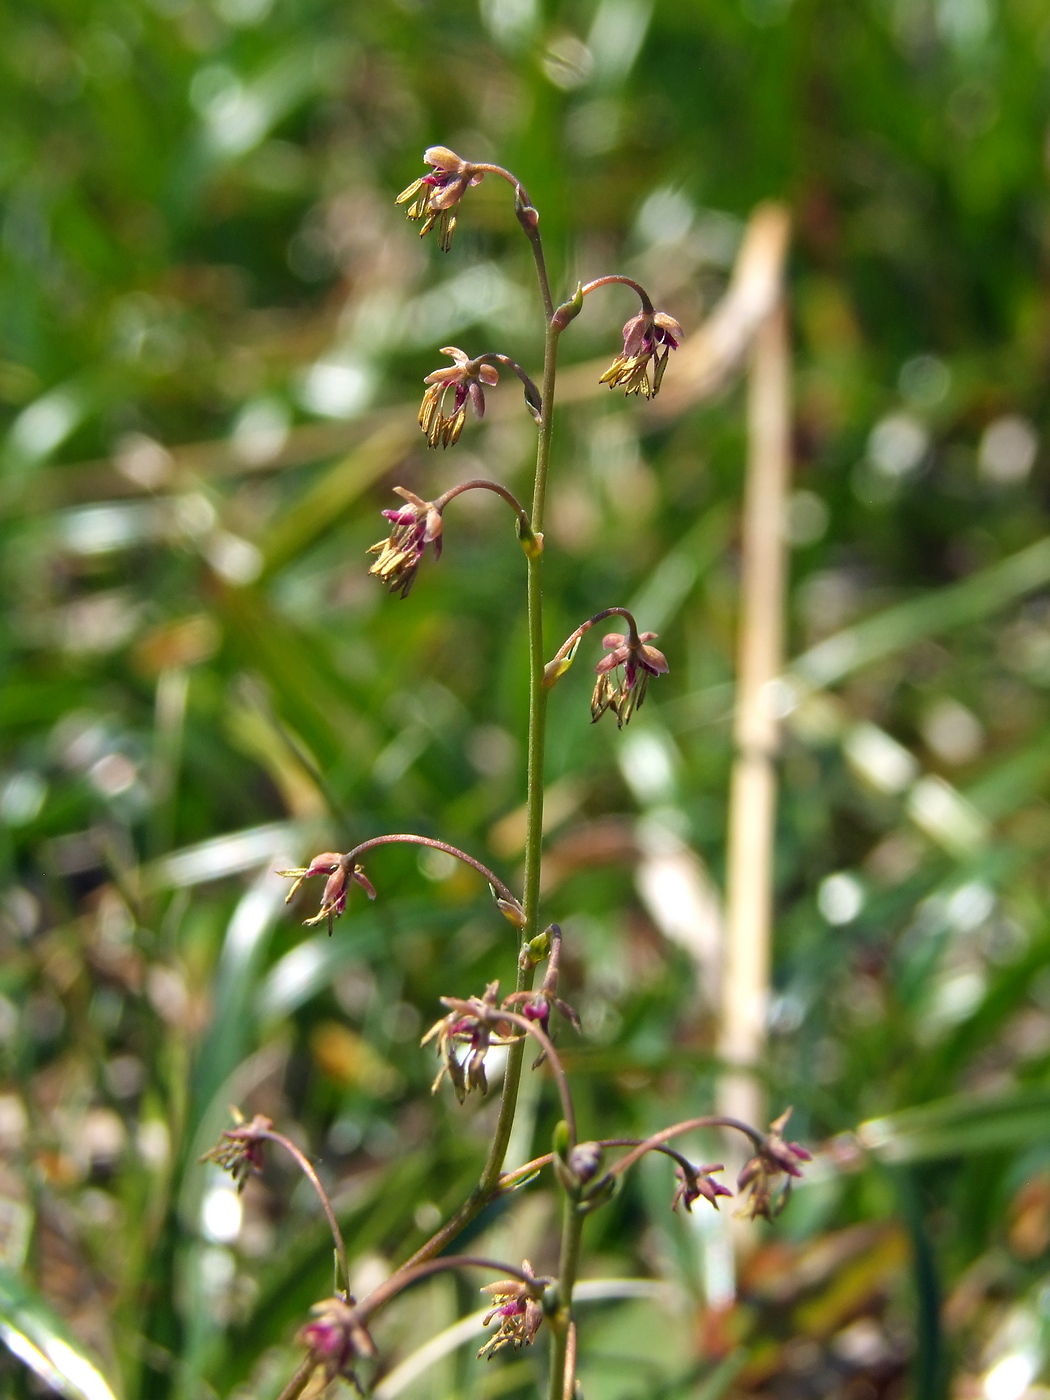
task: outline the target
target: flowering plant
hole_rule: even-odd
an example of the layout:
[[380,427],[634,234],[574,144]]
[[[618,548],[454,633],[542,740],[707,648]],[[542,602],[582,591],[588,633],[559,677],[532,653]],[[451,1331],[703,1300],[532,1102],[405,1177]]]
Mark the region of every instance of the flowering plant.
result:
[[[479,995],[441,997],[446,1012],[422,1039],[434,1043],[439,1062],[434,1093],[447,1077],[461,1104],[469,1093],[487,1094],[492,1048],[506,1051],[500,1102],[485,1163],[470,1195],[400,1269],[358,1302],[352,1297],[346,1245],[323,1186],[305,1153],[260,1116],[227,1130],[209,1158],[232,1173],[239,1185],[261,1166],[263,1144],[274,1143],[289,1151],[318,1194],[332,1231],[337,1260],[336,1293],[316,1304],[298,1335],[306,1354],[280,1399],[291,1400],[340,1376],[363,1386],[378,1357],[368,1326],[375,1313],[405,1288],[444,1269],[481,1268],[504,1276],[484,1287],[492,1302],[485,1323],[499,1322],[478,1355],[529,1345],[543,1332],[549,1334],[548,1390],[551,1400],[570,1400],[576,1393],[576,1331],[574,1295],[586,1218],[611,1200],[624,1174],[651,1151],[672,1158],[678,1181],[672,1204],[689,1211],[701,1198],[713,1207],[733,1192],[714,1178],[721,1165],[697,1166],[669,1142],[701,1128],[725,1128],[744,1134],[752,1150],[737,1186],[749,1192],[746,1214],[772,1218],[809,1153],[783,1138],[786,1112],[765,1132],[732,1118],[706,1115],[676,1123],[646,1138],[580,1139],[573,1093],[551,1028],[554,1013],[579,1030],[577,1015],[560,994],[562,932],[541,916],[540,877],[546,713],[549,692],[568,672],[589,630],[611,616],[622,618],[627,630],[605,634],[590,706],[594,722],[610,710],[622,729],[643,703],[650,681],[668,672],[668,661],[624,606],[610,606],[582,622],[545,663],[543,602],[544,512],[550,459],[560,339],[596,290],[622,284],[635,292],[641,308],[624,326],[623,348],[600,381],[631,395],[655,396],[684,333],[675,318],[655,308],[644,288],[627,276],[608,275],[578,286],[572,298],[556,305],[549,281],[537,212],[519,179],[500,166],[467,161],[442,146],[424,153],[431,170],[398,196],[423,236],[436,226],[440,247],[448,251],[463,198],[486,174],[507,181],[513,189],[515,213],[534,256],[545,325],[545,353],[540,387],[508,354],[487,353],[472,357],[456,346],[443,349],[453,364],[427,374],[419,422],[430,448],[454,446],[464,430],[468,403],[479,418],[485,411],[484,389],[497,383],[500,367],[518,376],[538,432],[532,502],[527,509],[499,482],[472,478],[427,501],[401,486],[394,488],[405,504],[383,511],[390,533],[375,545],[371,573],[404,600],[431,545],[435,561],[443,545],[445,509],[462,493],[483,488],[508,504],[525,558],[529,689],[525,861],[520,897],[479,859],[443,841],[414,833],[378,835],[346,852],[322,852],[301,868],[280,872],[293,880],[289,900],[307,879],[325,877],[319,910],[304,922],[332,926],[345,912],[352,883],[377,897],[360,859],[383,844],[405,843],[434,848],[484,875],[498,910],[520,935],[515,988],[505,996],[495,980]],[[484,1209],[527,1183],[548,1167],[565,1200],[560,1255],[551,1275],[537,1274],[527,1259],[519,1265],[445,1251]],[[547,1066],[558,1092],[561,1114],[550,1152],[510,1171],[504,1169],[530,1040],[539,1052],[531,1068]]]

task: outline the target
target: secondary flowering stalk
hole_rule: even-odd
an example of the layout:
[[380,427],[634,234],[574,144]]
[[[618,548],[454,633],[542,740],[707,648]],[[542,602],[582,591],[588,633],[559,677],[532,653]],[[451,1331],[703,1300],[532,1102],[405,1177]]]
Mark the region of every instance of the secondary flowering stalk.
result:
[[[400,833],[374,837],[360,843],[347,854],[327,853],[314,857],[309,866],[276,873],[295,881],[286,901],[290,900],[305,879],[318,874],[328,875],[320,912],[304,923],[309,927],[327,919],[332,933],[332,920],[345,911],[345,891],[350,880],[363,886],[371,899],[376,898],[376,891],[356,861],[357,856],[373,848],[389,844],[415,844],[439,850],[467,864],[485,878],[499,910],[510,923],[519,928],[523,927],[524,917],[521,905],[510,889],[483,863],[449,843],[412,833]],[[341,900],[332,894],[333,889],[340,893]]]
[[551,1280],[535,1276],[530,1267],[520,1268],[482,1256],[462,1255],[449,1255],[415,1264],[410,1262],[398,1270],[356,1305],[354,1311],[356,1320],[363,1323],[379,1309],[407,1288],[437,1273],[465,1268],[480,1268],[505,1274],[526,1288],[539,1301]]
[[602,610],[577,628],[545,667],[543,684],[548,688],[552,687],[572,665],[583,637],[597,623],[612,615],[621,615],[628,621],[628,634],[610,633],[603,637],[603,646],[609,653],[594,668],[598,678],[593,691],[591,705],[592,722],[596,722],[609,709],[617,716],[618,728],[623,728],[644,701],[650,677],[665,674],[669,668],[663,654],[649,644],[658,634],[650,632],[639,633],[633,615],[626,608],[615,607]]
[[[689,1180],[692,1175],[700,1174],[707,1183],[708,1189],[701,1189],[699,1194],[704,1196],[717,1210],[717,1197],[731,1197],[733,1193],[720,1183],[714,1181],[710,1174],[724,1169],[721,1164],[711,1164],[697,1167],[680,1153],[662,1143],[648,1149],[669,1156],[676,1164],[676,1175],[680,1172],[679,1180]],[[515,1190],[535,1178],[544,1167],[553,1164],[555,1153],[546,1153],[501,1176],[500,1187],[503,1191]],[[637,1138],[608,1138],[589,1143],[579,1144],[578,1152],[586,1148],[603,1150],[610,1147],[639,1146],[645,1140]],[[683,1193],[678,1190],[672,1203],[673,1210],[683,1198]],[[690,1210],[691,1200],[686,1202],[686,1210]]]
[[656,311],[645,289],[632,278],[612,273],[579,286],[576,296],[556,313],[566,325],[580,312],[585,297],[599,288],[619,284],[628,286],[638,294],[642,309],[623,326],[623,350],[598,382],[608,384],[610,388],[623,387],[626,395],[641,394],[648,399],[658,394],[671,349],[677,349],[684,338],[684,332],[675,318],[664,312]]
[[516,515],[516,532],[526,554],[543,552],[543,537],[534,533],[526,511],[509,490],[500,484],[486,479],[475,479],[453,486],[433,503],[438,512],[443,512],[448,503],[467,491],[481,489],[492,492],[506,501]]
[[[612,1178],[621,1174],[648,1152],[658,1148],[676,1136],[702,1128],[723,1127],[742,1133],[750,1139],[756,1151],[738,1176],[738,1189],[749,1189],[749,1199],[744,1213],[753,1218],[773,1219],[785,1206],[792,1180],[802,1176],[801,1163],[812,1160],[810,1152],[798,1143],[784,1141],[783,1131],[792,1111],[790,1107],[772,1123],[768,1132],[764,1133],[735,1118],[713,1115],[687,1120],[666,1128],[646,1139],[612,1166],[608,1174]],[[778,1191],[774,1190],[781,1176],[787,1178]]]
[[345,1294],[349,1297],[349,1271],[345,1243],[329,1197],[315,1169],[303,1152],[285,1135],[275,1130],[271,1120],[263,1115],[256,1115],[250,1122],[238,1121],[234,1127],[223,1131],[218,1144],[204,1153],[200,1160],[213,1162],[231,1174],[239,1190],[243,1190],[248,1176],[262,1171],[262,1144],[269,1141],[281,1147],[291,1156],[313,1188],[320,1202],[332,1234],[338,1265],[336,1285],[338,1289],[340,1273]]
[[516,532],[526,553],[542,550],[542,537],[533,534],[527,513],[510,491],[498,483],[483,479],[475,479],[452,487],[433,501],[425,501],[406,488],[397,486],[392,489],[405,500],[406,505],[395,510],[382,510],[382,515],[393,524],[388,536],[372,545],[367,552],[380,556],[368,571],[404,599],[410,591],[428,546],[432,546],[435,560],[440,557],[443,540],[443,511],[452,500],[469,490],[484,489],[502,497],[516,514]]
[[[453,364],[433,371],[424,377],[425,391],[417,419],[431,448],[446,447],[458,441],[464,426],[468,402],[479,420],[484,418],[486,406],[484,388],[495,386],[499,380],[498,365],[508,369],[520,379],[524,388],[526,406],[537,423],[542,422],[542,398],[539,390],[524,369],[513,358],[501,353],[489,351],[472,359],[456,346],[442,347],[441,353],[453,359]],[[445,407],[451,393],[451,407]]]

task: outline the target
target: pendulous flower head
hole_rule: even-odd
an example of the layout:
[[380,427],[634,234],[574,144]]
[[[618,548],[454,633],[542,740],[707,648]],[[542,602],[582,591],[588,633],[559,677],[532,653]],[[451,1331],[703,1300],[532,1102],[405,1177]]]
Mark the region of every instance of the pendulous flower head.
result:
[[380,579],[391,591],[406,597],[410,591],[427,546],[432,546],[435,559],[440,557],[442,542],[442,516],[435,504],[423,500],[404,487],[395,487],[394,492],[403,498],[407,504],[395,510],[383,510],[382,515],[392,523],[389,535],[369,548],[368,552],[379,556],[368,572]]
[[305,879],[320,875],[327,877],[318,913],[304,921],[304,926],[311,927],[327,921],[330,935],[333,930],[334,919],[345,911],[348,888],[351,881],[360,885],[372,900],[376,898],[376,891],[359,865],[348,866],[342,855],[330,851],[315,856],[307,867],[276,872],[281,876],[295,881],[284,902],[289,903]]
[[503,1348],[509,1346],[516,1350],[533,1342],[544,1316],[541,1300],[544,1287],[553,1280],[535,1276],[530,1260],[522,1260],[522,1270],[532,1280],[531,1284],[515,1279],[501,1280],[482,1287],[481,1291],[492,1296],[493,1307],[483,1320],[486,1327],[494,1319],[499,1318],[499,1327],[477,1353],[478,1358],[489,1359]]
[[[434,1024],[422,1038],[421,1046],[436,1039],[441,1066],[432,1086],[432,1093],[436,1093],[444,1077],[448,1075],[460,1104],[471,1090],[478,1089],[483,1096],[488,1088],[484,1060],[493,1040],[492,1022],[487,1015],[498,1007],[499,982],[488,984],[483,997],[466,1000],[448,997],[440,1000],[450,1008],[449,1014]],[[470,1047],[465,1066],[461,1059],[461,1047]],[[495,1043],[506,1043],[501,1039]]]
[[719,1197],[732,1197],[733,1192],[721,1183],[714,1180],[710,1173],[723,1170],[721,1163],[686,1169],[683,1165],[679,1164],[676,1168],[676,1176],[679,1183],[672,1202],[672,1209],[677,1210],[678,1204],[682,1203],[687,1213],[691,1213],[693,1203],[701,1197],[707,1200],[717,1210]]
[[682,328],[674,318],[666,314],[649,309],[641,312],[626,323],[623,329],[624,345],[621,353],[598,382],[608,384],[610,388],[624,387],[625,395],[642,393],[648,400],[656,395],[660,387],[670,351],[678,348],[684,336]]
[[639,635],[609,633],[603,639],[603,646],[609,653],[595,667],[597,678],[591,702],[592,723],[597,721],[609,708],[617,717],[618,727],[622,728],[644,701],[650,677],[664,674],[670,669],[661,651],[647,644],[658,634],[646,632]]
[[[801,1165],[813,1159],[809,1151],[797,1143],[784,1141],[783,1132],[792,1111],[790,1107],[773,1122],[759,1149],[743,1168],[738,1179],[738,1185],[741,1190],[749,1187],[749,1198],[743,1213],[750,1218],[761,1217],[772,1220],[783,1208],[790,1192],[791,1181],[802,1176]],[[777,1183],[782,1176],[786,1178],[782,1186],[777,1190]]]
[[[454,364],[440,368],[424,377],[426,388],[419,413],[418,420],[431,448],[446,447],[457,442],[464,426],[468,400],[479,420],[485,416],[484,386],[493,386],[498,383],[498,371],[491,364],[474,362],[461,350],[455,347],[443,347],[440,353],[452,357]],[[447,404],[451,394],[451,407]]]
[[[264,1133],[272,1129],[272,1120],[262,1115],[256,1115],[250,1123],[238,1122],[234,1128],[224,1130],[217,1145],[203,1154],[200,1160],[213,1162],[231,1175],[239,1191],[243,1190],[249,1176],[261,1174],[263,1166]],[[235,1118],[240,1119],[240,1114],[235,1111]]]
[[422,221],[420,236],[424,236],[438,223],[438,242],[441,249],[446,252],[450,249],[456,225],[458,205],[467,188],[480,182],[483,177],[482,172],[444,146],[434,146],[424,152],[424,162],[431,167],[431,172],[410,184],[396,199],[397,205],[412,201],[407,211],[407,217],[412,221]]
[[303,1326],[298,1335],[299,1341],[306,1346],[315,1365],[322,1368],[326,1384],[339,1376],[348,1379],[361,1391],[352,1367],[360,1358],[373,1358],[376,1354],[375,1344],[352,1306],[354,1300],[333,1297],[314,1305],[311,1309],[312,1319]]

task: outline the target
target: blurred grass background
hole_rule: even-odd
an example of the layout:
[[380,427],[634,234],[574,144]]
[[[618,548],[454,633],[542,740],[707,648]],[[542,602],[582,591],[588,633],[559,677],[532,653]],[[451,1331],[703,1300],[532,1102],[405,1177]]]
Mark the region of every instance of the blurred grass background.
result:
[[[450,454],[428,454],[413,422],[420,381],[447,342],[541,359],[528,250],[494,181],[470,192],[450,256],[420,242],[392,204],[433,142],[514,168],[540,208],[557,289],[614,268],[634,274],[691,330],[722,290],[750,209],[771,195],[789,203],[795,226],[790,282],[797,418],[790,627],[796,697],[782,762],[770,1099],[795,1105],[794,1136],[826,1148],[787,1212],[734,1274],[724,1221],[671,1217],[669,1173],[657,1162],[589,1226],[590,1274],[665,1277],[679,1301],[595,1306],[582,1341],[587,1398],[1037,1397],[1050,1339],[1050,932],[1048,924],[1050,556],[1047,492],[1050,22],[1039,0],[379,0],[38,0],[0,17],[6,109],[0,282],[2,573],[0,1289],[5,1394],[37,1394],[26,1338],[70,1394],[105,1395],[53,1361],[55,1339],[75,1339],[118,1397],[274,1396],[292,1365],[294,1328],[331,1286],[331,1255],[314,1204],[280,1160],[238,1200],[196,1159],[228,1121],[228,1104],[266,1113],[320,1157],[363,1287],[411,1250],[473,1183],[492,1107],[426,1095],[434,1064],[416,1045],[441,996],[513,977],[514,943],[479,882],[430,854],[387,848],[368,862],[380,899],[352,904],[331,942],[286,915],[272,868],[397,828],[442,835],[514,877],[520,856],[525,693],[522,559],[496,503],[467,497],[449,510],[445,554],[402,604],[368,580],[366,555],[397,482],[429,495],[473,473],[525,489],[534,433],[512,383]],[[660,422],[610,394],[566,409],[556,431],[547,570],[552,645],[599,606],[635,601],[672,663],[630,731],[589,727],[583,666],[552,696],[548,910],[567,930],[567,989],[587,1032],[567,1045],[586,1134],[641,1131],[709,1108],[732,686],[743,395],[731,389],[712,405]],[[392,1310],[379,1338],[396,1357],[478,1304],[472,1285],[440,1279]],[[537,1361],[455,1357],[416,1383],[412,1396],[528,1395]],[[541,1183],[483,1226],[487,1247],[550,1264],[553,1201]],[[630,298],[591,304],[566,338],[566,363],[612,353]],[[555,1114],[536,1083],[514,1151],[542,1150]]]

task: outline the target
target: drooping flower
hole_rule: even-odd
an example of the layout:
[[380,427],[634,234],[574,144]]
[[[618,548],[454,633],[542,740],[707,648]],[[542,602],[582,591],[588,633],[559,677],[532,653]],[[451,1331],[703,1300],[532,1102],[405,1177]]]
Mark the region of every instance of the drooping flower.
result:
[[[499,981],[488,984],[483,997],[466,1000],[448,997],[441,998],[443,1004],[451,1008],[449,1013],[433,1025],[421,1039],[421,1046],[437,1039],[437,1050],[442,1062],[432,1086],[432,1093],[436,1093],[444,1077],[448,1075],[460,1104],[470,1090],[477,1089],[484,1095],[488,1088],[484,1060],[493,1040],[492,1023],[486,1013],[497,1009]],[[467,1045],[470,1051],[464,1068],[460,1048]]]
[[609,653],[595,667],[597,678],[591,702],[592,723],[597,721],[609,708],[617,715],[618,728],[622,728],[644,701],[650,677],[666,673],[669,669],[666,659],[658,649],[646,644],[658,634],[647,632],[639,634],[608,633],[603,639],[603,646]]
[[552,1280],[535,1276],[530,1260],[522,1260],[522,1270],[532,1282],[528,1283],[515,1279],[501,1280],[482,1287],[481,1291],[491,1295],[494,1306],[484,1319],[483,1325],[487,1326],[495,1318],[499,1318],[499,1328],[477,1352],[477,1357],[489,1359],[504,1347],[510,1346],[515,1350],[532,1343],[543,1320],[542,1291]]
[[403,599],[410,591],[427,546],[432,545],[435,559],[440,557],[442,542],[442,516],[436,506],[402,487],[395,487],[393,491],[406,501],[405,505],[395,510],[383,510],[382,515],[392,523],[389,535],[369,548],[368,552],[379,556],[368,572],[380,579],[392,592],[398,592]]
[[431,172],[410,184],[396,199],[397,205],[413,200],[406,213],[410,221],[422,221],[420,236],[424,236],[438,223],[438,242],[441,249],[446,252],[450,249],[456,225],[458,205],[467,188],[480,182],[484,174],[474,166],[443,146],[434,146],[424,152],[424,162],[432,167]]
[[[437,369],[423,378],[426,388],[417,418],[431,448],[446,447],[457,442],[464,426],[468,399],[478,419],[484,418],[485,409],[484,387],[498,384],[499,374],[494,365],[473,361],[461,350],[455,347],[443,347],[440,353],[453,358],[453,365]],[[446,401],[451,391],[452,397],[451,410],[446,412]]]
[[223,1131],[217,1145],[203,1154],[200,1160],[213,1162],[231,1175],[239,1191],[243,1190],[249,1176],[260,1174],[263,1167],[264,1133],[272,1129],[272,1120],[262,1115],[256,1115],[250,1123],[244,1123],[239,1113],[234,1111],[237,1122],[235,1127]]
[[[502,1007],[516,1010],[529,1021],[535,1023],[549,1038],[551,1034],[550,1019],[555,1007],[579,1034],[581,1027],[580,1018],[572,1005],[542,987],[532,992],[514,992],[504,999]],[[546,1059],[546,1053],[542,1048],[531,1066],[537,1069]]]
[[721,1183],[714,1180],[710,1173],[724,1169],[720,1164],[715,1164],[693,1168],[679,1164],[676,1168],[676,1176],[679,1183],[672,1202],[672,1209],[676,1210],[681,1201],[687,1213],[691,1213],[693,1203],[701,1197],[709,1201],[717,1211],[719,1197],[732,1197],[733,1192]]
[[334,919],[345,911],[349,882],[353,881],[361,886],[372,900],[376,898],[376,891],[359,865],[348,866],[339,853],[326,852],[315,856],[307,867],[277,872],[281,876],[295,881],[284,902],[289,903],[305,879],[320,875],[328,876],[322,896],[319,913],[304,921],[304,926],[311,927],[327,921],[330,935],[333,930]]
[[625,395],[642,393],[647,399],[654,397],[659,390],[670,351],[678,348],[684,336],[682,328],[674,318],[663,312],[655,312],[650,309],[642,311],[626,323],[623,329],[624,345],[621,353],[598,382],[608,384],[610,388],[624,387]]
[[339,1377],[347,1379],[363,1394],[353,1369],[354,1363],[361,1358],[373,1358],[376,1354],[376,1347],[364,1324],[360,1321],[353,1307],[353,1298],[332,1297],[311,1307],[312,1320],[304,1325],[298,1335],[299,1341],[306,1346],[316,1366],[323,1368],[326,1384]]
[[[786,1203],[790,1190],[791,1181],[802,1176],[801,1164],[812,1160],[812,1154],[798,1143],[784,1141],[783,1132],[792,1111],[789,1107],[771,1126],[761,1145],[742,1170],[738,1179],[738,1185],[741,1190],[749,1187],[749,1198],[743,1213],[752,1219],[761,1216],[770,1220],[781,1211]],[[780,1176],[786,1177],[783,1186],[776,1190]]]

